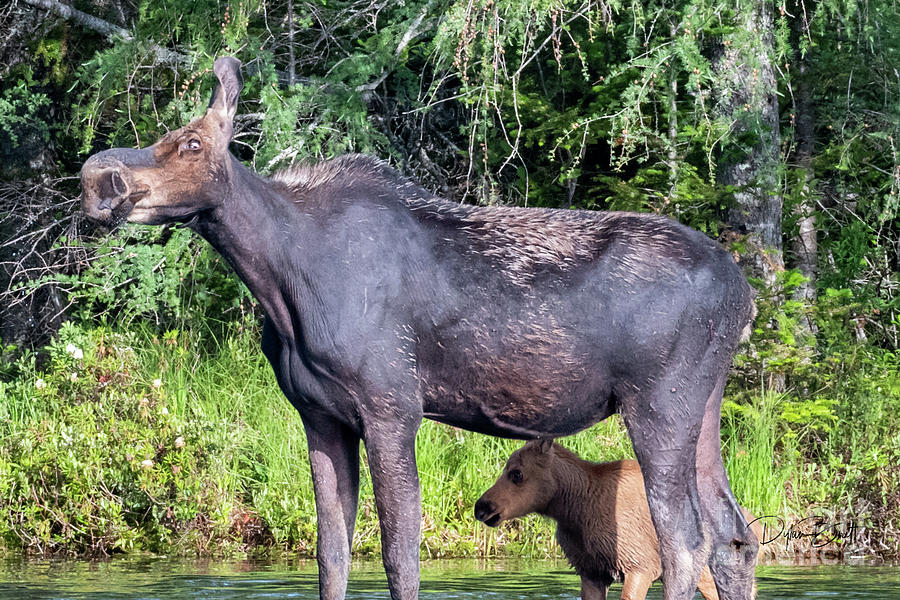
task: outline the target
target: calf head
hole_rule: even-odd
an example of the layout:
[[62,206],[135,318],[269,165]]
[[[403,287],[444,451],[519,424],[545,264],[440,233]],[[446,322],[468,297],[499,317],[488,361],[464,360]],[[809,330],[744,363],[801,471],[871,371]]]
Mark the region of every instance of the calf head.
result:
[[501,475],[492,487],[483,494],[476,503],[474,511],[475,517],[489,526],[494,527],[503,521],[527,515],[533,512],[544,513],[548,504],[556,492],[556,482],[552,468],[553,458],[553,439],[542,439],[528,442],[510,456]]
[[226,56],[215,61],[214,72],[218,81],[205,114],[184,127],[167,134],[151,146],[143,149],[114,148],[92,155],[82,167],[82,209],[93,219],[107,223],[115,223],[122,220],[138,223],[159,224],[176,221],[185,222],[202,212],[217,207],[228,196],[232,179],[232,162],[228,150],[238,98],[243,84],[238,60]]

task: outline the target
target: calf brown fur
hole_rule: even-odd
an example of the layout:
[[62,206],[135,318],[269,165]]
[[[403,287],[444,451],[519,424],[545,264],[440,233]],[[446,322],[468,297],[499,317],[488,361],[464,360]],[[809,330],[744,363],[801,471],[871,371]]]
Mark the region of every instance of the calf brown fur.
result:
[[[500,478],[475,504],[475,517],[490,526],[497,526],[502,521],[536,513],[549,517],[557,522],[557,541],[582,579],[582,600],[605,600],[609,585],[616,580],[623,580],[622,600],[643,600],[651,584],[662,575],[658,539],[652,522],[639,463],[632,460],[597,463],[588,462],[550,440],[537,440],[529,442],[511,455]],[[708,567],[703,570],[698,587],[705,600],[719,600],[715,585]],[[762,531],[752,514],[742,507],[743,514],[757,538],[761,539]]]

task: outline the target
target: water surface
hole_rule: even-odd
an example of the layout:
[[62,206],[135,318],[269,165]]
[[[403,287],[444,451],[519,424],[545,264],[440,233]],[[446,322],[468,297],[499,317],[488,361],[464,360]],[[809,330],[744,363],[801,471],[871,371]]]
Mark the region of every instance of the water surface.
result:
[[[120,559],[102,562],[58,561],[8,561],[0,564],[0,600],[65,600],[94,599],[100,600],[251,599],[317,599],[317,575],[313,561],[190,561],[163,559]],[[431,600],[573,600],[579,597],[579,581],[564,562],[483,562],[460,560],[422,563],[421,598]],[[781,600],[829,598],[883,600],[900,600],[900,566],[760,566],[757,571],[760,600]],[[347,600],[389,599],[386,582],[379,563],[356,563],[352,571]],[[648,599],[661,600],[661,588],[658,582],[650,591]],[[621,586],[614,584],[609,598],[618,598]]]

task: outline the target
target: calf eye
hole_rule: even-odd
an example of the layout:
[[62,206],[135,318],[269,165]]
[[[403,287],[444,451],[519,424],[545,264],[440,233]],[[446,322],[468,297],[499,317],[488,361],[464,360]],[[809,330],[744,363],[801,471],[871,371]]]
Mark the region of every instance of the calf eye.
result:
[[520,485],[524,482],[524,477],[521,471],[517,469],[515,469],[509,472],[509,478],[512,483],[516,485]]

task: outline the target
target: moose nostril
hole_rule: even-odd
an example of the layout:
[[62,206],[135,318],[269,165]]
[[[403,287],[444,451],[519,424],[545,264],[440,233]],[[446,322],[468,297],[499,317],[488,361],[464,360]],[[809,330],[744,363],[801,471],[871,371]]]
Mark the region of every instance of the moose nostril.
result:
[[100,174],[97,183],[98,187],[97,190],[101,203],[101,209],[104,203],[108,204],[108,201],[125,196],[128,192],[128,186],[117,169],[110,169]]
[[111,175],[111,182],[112,188],[118,196],[124,196],[127,192],[127,186],[118,171],[113,171]]

